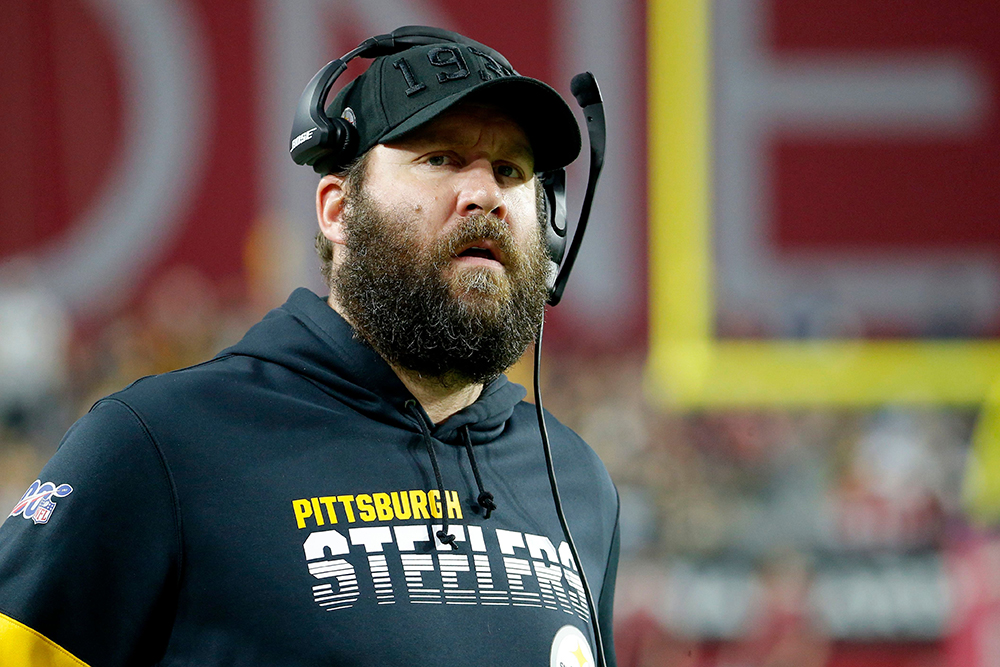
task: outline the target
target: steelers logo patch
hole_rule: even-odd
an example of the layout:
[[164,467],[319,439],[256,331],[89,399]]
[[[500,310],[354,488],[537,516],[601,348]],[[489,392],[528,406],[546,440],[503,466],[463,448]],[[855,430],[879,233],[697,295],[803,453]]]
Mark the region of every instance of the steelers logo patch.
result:
[[550,656],[550,667],[594,667],[595,664],[590,646],[584,634],[575,626],[565,625],[557,632],[553,641]]

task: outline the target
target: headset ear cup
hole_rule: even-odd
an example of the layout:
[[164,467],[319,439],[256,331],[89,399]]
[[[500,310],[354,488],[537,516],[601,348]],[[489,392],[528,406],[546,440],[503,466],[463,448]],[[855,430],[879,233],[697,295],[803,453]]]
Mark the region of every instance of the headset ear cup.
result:
[[316,161],[313,166],[318,173],[325,174],[343,170],[357,157],[358,135],[357,129],[353,125],[343,118],[330,118],[329,123],[329,130],[325,141],[322,146],[324,152]]
[[546,241],[550,258],[557,264],[562,261],[566,246],[567,227],[566,194],[565,190],[566,174],[565,169],[558,169],[539,174],[539,179],[543,188],[546,217]]
[[550,261],[549,290],[554,287],[556,274],[565,253],[567,242],[566,214],[565,169],[559,169],[539,174],[539,180],[543,189],[544,213],[544,230],[547,253]]

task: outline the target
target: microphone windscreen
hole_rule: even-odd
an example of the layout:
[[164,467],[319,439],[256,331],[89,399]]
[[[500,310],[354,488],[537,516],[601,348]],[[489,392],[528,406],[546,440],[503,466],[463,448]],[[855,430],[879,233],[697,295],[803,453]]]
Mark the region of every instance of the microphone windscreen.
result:
[[594,76],[591,72],[587,71],[576,75],[572,79],[570,88],[572,93],[581,107],[602,102],[601,96],[597,82]]

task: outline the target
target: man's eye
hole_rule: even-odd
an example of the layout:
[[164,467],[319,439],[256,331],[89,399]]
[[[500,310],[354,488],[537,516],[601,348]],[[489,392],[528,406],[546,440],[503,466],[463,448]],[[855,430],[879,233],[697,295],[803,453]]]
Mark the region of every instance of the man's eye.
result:
[[428,158],[427,163],[432,166],[443,166],[448,164],[448,157],[444,155],[435,155]]
[[501,165],[497,167],[497,173],[501,176],[507,178],[516,178],[520,176],[519,172],[514,166],[508,165]]

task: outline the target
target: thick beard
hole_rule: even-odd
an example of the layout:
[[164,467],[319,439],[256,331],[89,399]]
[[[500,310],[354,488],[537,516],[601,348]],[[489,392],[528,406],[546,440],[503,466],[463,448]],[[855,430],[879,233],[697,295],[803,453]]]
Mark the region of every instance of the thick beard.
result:
[[[492,215],[473,215],[449,234],[426,245],[419,238],[419,222],[380,208],[361,186],[349,195],[345,215],[346,253],[330,284],[356,334],[391,364],[448,387],[490,382],[517,361],[533,340],[544,315],[548,263],[539,225],[524,249],[517,246],[505,222]],[[484,267],[454,268],[452,259],[458,250],[470,242],[486,239],[495,242],[505,257],[505,273]]]

